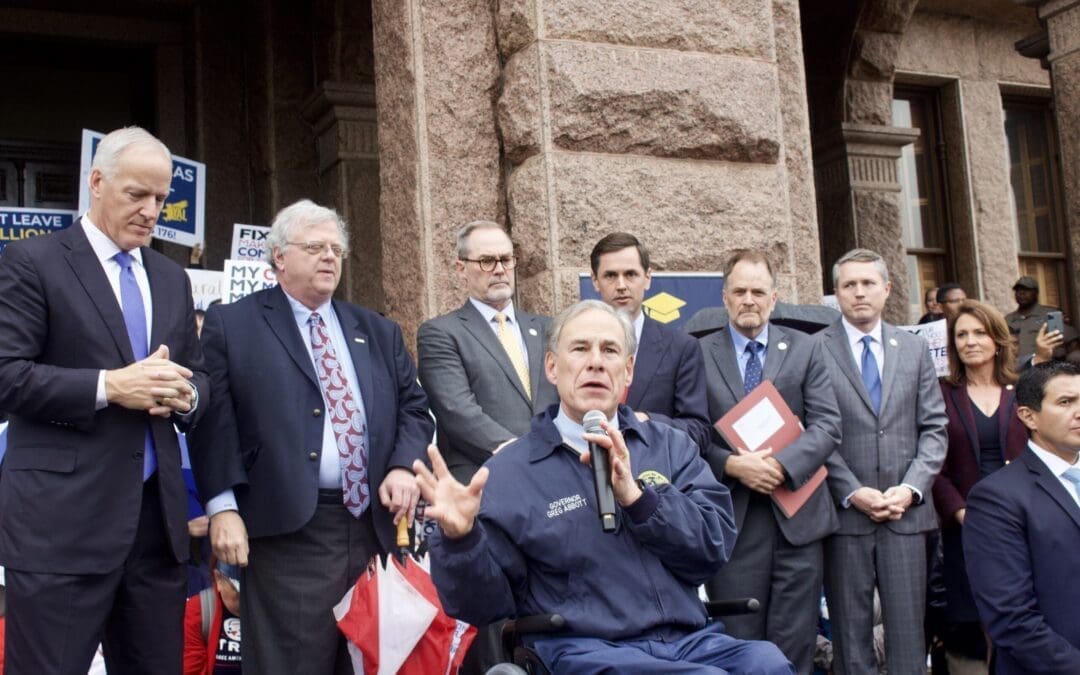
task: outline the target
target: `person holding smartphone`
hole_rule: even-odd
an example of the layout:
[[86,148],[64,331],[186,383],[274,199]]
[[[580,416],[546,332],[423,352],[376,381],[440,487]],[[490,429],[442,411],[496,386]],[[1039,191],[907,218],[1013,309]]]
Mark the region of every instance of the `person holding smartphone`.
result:
[[[1030,276],[1021,276],[1013,286],[1014,296],[1018,308],[1004,317],[1011,330],[1018,334],[1017,362],[1019,367],[1023,368],[1030,365],[1034,356],[1037,363],[1049,359],[1045,354],[1040,354],[1048,347],[1054,352],[1062,346],[1064,335],[1064,326],[1059,308],[1038,304],[1039,288],[1038,280]],[[1054,321],[1047,323],[1052,314]],[[1054,353],[1053,358],[1062,355]]]

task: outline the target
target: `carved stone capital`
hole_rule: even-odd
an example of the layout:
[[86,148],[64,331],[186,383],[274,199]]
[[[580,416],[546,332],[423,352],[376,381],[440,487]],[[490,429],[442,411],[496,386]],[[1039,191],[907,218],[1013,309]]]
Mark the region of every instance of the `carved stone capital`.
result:
[[897,176],[897,161],[900,157],[903,147],[915,141],[921,132],[917,129],[849,123],[843,123],[839,131],[826,138],[815,150],[816,161],[816,176],[819,191],[826,192],[851,190],[864,190],[884,192],[900,192],[900,186]]
[[339,162],[345,160],[363,160],[378,161],[378,142],[376,118],[376,102],[373,84],[345,82],[325,81],[305,102],[301,111],[304,119],[313,125],[317,139],[320,173],[325,172]]

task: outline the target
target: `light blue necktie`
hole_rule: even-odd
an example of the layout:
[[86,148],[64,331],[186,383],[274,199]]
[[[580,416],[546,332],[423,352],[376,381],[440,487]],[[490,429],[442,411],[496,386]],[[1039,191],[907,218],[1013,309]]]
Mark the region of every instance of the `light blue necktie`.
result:
[[1063,477],[1067,480],[1073,483],[1074,487],[1078,496],[1080,496],[1080,468],[1073,467],[1068,469],[1063,473]]
[[746,345],[746,351],[749,356],[745,367],[744,380],[744,393],[748,394],[760,384],[762,380],[762,365],[760,360],[758,354],[763,345],[753,340]]
[[868,335],[861,338],[864,347],[861,362],[861,373],[863,382],[875,411],[880,414],[881,396],[881,380],[876,359],[871,349],[873,338]]
[[[113,257],[121,267],[120,286],[122,311],[133,353],[136,361],[144,359],[148,356],[148,335],[143,298],[132,268],[133,259],[129,252],[121,251]],[[157,462],[155,448],[149,421],[146,426],[146,434],[144,444],[144,464],[143,477],[145,481],[157,470]]]

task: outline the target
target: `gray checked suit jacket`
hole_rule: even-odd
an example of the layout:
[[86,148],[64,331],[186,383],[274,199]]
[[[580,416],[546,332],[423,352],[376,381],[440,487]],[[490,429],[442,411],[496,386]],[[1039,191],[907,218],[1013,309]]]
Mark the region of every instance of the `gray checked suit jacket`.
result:
[[468,299],[460,309],[422,323],[417,336],[419,378],[427,394],[437,422],[438,446],[454,476],[466,482],[491,455],[491,451],[504,441],[529,433],[532,416],[558,401],[556,390],[544,374],[544,355],[548,318],[530,314],[515,307],[515,315],[527,349],[532,400],[530,401],[509,358],[494,332]]
[[[788,474],[787,487],[794,489],[802,486],[833,453],[840,439],[841,423],[833,390],[820,351],[821,347],[812,337],[771,323],[762,379],[772,382],[794,414],[802,421],[805,431],[798,440],[774,455]],[[717,420],[744,398],[744,387],[728,326],[700,340],[705,359],[706,383],[710,419]],[[772,508],[781,532],[791,544],[800,545],[819,540],[836,530],[837,522],[835,508],[824,483],[815,492],[799,512],[788,520],[774,504]],[[713,428],[712,441],[704,454],[715,475],[731,489],[737,527],[741,531],[748,507],[751,490],[735,479],[724,479],[724,465],[733,451]]]
[[[884,355],[881,412],[875,414],[841,321],[837,321],[817,335],[835,391],[842,422],[842,442],[828,465],[828,483],[834,500],[838,505],[859,487],[867,486],[882,490],[903,483],[921,491],[923,502],[911,505],[899,521],[888,521],[882,525],[900,534],[912,534],[937,529],[937,521],[932,499],[932,484],[944,461],[947,440],[946,431],[947,418],[939,385],[925,339],[882,322],[882,336]],[[852,535],[873,533],[878,525],[857,509],[839,507],[839,534]]]

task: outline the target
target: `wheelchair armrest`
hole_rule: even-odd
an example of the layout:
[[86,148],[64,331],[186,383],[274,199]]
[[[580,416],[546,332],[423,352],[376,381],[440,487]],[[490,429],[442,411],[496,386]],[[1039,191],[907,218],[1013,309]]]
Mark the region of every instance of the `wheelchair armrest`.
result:
[[559,614],[546,614],[532,615],[506,621],[503,625],[502,630],[503,636],[533,633],[552,633],[563,629],[566,623],[564,618]]
[[760,609],[760,602],[755,598],[738,598],[718,601],[710,601],[705,603],[707,614],[711,617],[715,617],[757,613]]

